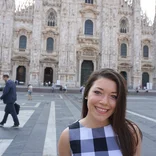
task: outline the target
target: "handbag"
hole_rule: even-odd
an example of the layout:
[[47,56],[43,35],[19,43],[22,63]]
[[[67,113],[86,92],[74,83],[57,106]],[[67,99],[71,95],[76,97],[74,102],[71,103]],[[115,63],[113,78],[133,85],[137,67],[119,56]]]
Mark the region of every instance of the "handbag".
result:
[[15,110],[18,116],[20,109],[20,105],[16,103],[13,105],[15,106]]

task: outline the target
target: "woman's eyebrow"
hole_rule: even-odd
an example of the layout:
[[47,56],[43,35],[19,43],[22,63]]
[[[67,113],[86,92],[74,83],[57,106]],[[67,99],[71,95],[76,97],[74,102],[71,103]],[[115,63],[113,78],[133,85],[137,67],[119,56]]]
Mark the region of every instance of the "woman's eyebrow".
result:
[[116,92],[112,92],[110,93],[117,94],[117,92]]
[[98,89],[102,91],[104,91],[102,88],[98,87],[95,88]]
[[[96,87],[96,89],[98,89],[102,91],[103,91],[105,90],[99,87]],[[110,93],[117,94],[117,93],[118,92],[114,91]]]

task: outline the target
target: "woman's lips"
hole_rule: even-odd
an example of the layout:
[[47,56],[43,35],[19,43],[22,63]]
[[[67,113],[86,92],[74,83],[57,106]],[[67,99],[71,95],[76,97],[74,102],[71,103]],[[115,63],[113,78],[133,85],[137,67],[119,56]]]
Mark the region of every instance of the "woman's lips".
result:
[[95,107],[98,113],[102,114],[106,114],[108,111],[108,109],[97,107]]

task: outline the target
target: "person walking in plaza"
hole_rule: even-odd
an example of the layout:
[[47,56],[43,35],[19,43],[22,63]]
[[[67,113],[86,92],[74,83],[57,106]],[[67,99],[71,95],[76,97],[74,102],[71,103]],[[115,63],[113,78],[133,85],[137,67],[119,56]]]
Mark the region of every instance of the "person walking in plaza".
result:
[[28,87],[28,100],[32,100],[32,94],[33,88],[31,84],[29,84]]
[[52,94],[55,90],[55,83],[52,83]]
[[4,89],[3,92],[2,96],[0,97],[1,101],[2,99],[5,105],[6,103],[5,109],[5,113],[3,119],[0,123],[0,126],[3,126],[6,122],[9,114],[11,114],[12,118],[13,118],[14,124],[12,127],[17,128],[19,126],[19,122],[15,108],[14,104],[17,99],[16,90],[16,86],[14,81],[13,83],[13,81],[9,79],[9,75],[8,74],[4,74],[3,76],[3,80],[4,80],[6,84]]
[[85,88],[83,100],[82,113],[82,118],[72,124],[62,132],[59,140],[58,147],[59,156],[75,156],[79,155],[90,156],[94,156],[98,155],[105,156],[140,156],[142,138],[142,134],[138,126],[134,123],[126,118],[126,95],[127,91],[126,87],[126,83],[123,77],[118,73],[112,69],[100,69],[100,70],[93,72],[86,83]]
[[64,89],[64,93],[67,93],[67,85],[65,83]]

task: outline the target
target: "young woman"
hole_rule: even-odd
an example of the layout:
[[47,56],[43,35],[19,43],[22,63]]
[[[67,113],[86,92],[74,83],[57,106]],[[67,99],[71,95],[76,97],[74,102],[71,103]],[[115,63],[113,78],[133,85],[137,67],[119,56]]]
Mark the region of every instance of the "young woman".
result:
[[86,84],[84,94],[82,112],[82,119],[74,123],[67,128],[63,131],[60,137],[58,148],[59,156],[121,156],[140,156],[142,135],[140,130],[137,125],[130,121],[125,118],[126,112],[126,96],[127,90],[125,81],[123,77],[115,71],[111,69],[102,69],[93,73],[92,74]]

